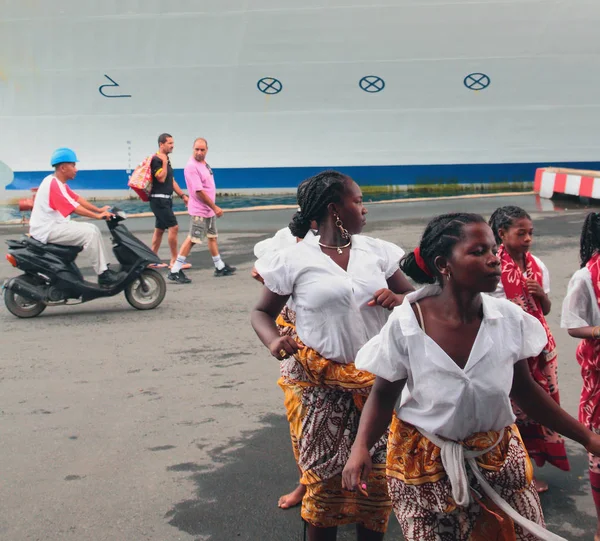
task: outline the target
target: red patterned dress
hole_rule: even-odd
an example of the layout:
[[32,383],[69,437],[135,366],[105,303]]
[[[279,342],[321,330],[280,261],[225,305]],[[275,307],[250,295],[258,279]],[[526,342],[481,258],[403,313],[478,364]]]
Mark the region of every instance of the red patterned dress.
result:
[[[587,263],[585,267],[576,272],[570,281],[567,294],[564,300],[561,322],[562,328],[577,328],[600,325],[600,254],[595,254]],[[600,340],[583,339],[577,348],[576,357],[581,369],[583,384],[580,398],[579,413],[579,421],[592,431],[600,434]],[[600,474],[600,457],[589,454],[589,466],[590,472],[596,475]],[[594,488],[600,492],[600,479],[594,478]]]
[[[545,319],[540,302],[528,292],[526,279],[534,279],[543,287],[543,273],[535,258],[529,253],[525,253],[526,270],[524,274],[508,253],[502,244],[497,255],[501,258],[502,270],[501,280],[506,298],[519,306],[525,311],[539,320],[543,326],[548,337],[548,343],[540,355],[528,359],[529,368],[533,378],[556,403],[560,405],[557,370],[557,353],[554,339]],[[517,424],[529,455],[541,467],[547,462],[564,471],[569,471],[570,467],[566,452],[564,441],[560,435],[532,420],[513,402],[513,409],[517,419]]]

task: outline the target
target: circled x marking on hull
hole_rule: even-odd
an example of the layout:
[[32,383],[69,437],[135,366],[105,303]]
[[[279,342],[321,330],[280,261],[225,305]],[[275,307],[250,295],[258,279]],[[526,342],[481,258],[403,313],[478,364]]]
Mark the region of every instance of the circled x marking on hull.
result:
[[364,91],[370,93],[377,93],[382,91],[385,87],[385,81],[381,77],[373,75],[369,75],[361,78],[359,82],[359,87]]
[[271,95],[276,94],[282,91],[283,87],[282,83],[278,79],[271,77],[265,77],[260,79],[257,83],[257,87],[260,92]]
[[482,90],[486,88],[490,85],[491,81],[488,75],[482,73],[476,72],[477,73],[472,73],[466,76],[464,80],[464,84],[467,88],[475,91]]

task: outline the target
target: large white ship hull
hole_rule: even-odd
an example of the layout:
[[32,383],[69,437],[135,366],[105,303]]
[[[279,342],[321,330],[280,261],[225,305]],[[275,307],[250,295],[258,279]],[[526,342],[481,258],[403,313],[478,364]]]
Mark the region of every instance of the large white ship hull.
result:
[[77,0],[5,0],[0,3],[0,186],[8,195],[35,187],[49,170],[49,156],[55,147],[70,146],[79,154],[81,172],[72,184],[75,189],[125,194],[128,172],[156,148],[156,137],[162,132],[173,134],[176,145],[172,158],[178,181],[196,136],[209,140],[208,160],[216,171],[216,181],[221,190],[289,190],[314,171],[330,166],[350,172],[361,184],[378,186],[415,184],[531,181],[537,165],[562,165],[588,169],[598,167],[600,84],[599,0],[305,0],[301,3],[289,0],[105,0],[96,3]]

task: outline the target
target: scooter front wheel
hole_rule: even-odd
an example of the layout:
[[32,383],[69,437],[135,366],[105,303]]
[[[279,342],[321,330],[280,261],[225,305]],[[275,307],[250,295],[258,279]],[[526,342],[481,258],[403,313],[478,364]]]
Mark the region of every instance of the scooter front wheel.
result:
[[152,269],[145,269],[142,273],[140,278],[138,278],[129,284],[124,291],[126,298],[130,305],[139,310],[148,310],[153,309],[160,305],[165,296],[167,287],[164,277],[158,272]]
[[[21,318],[32,318],[38,316],[46,309],[46,305],[44,302],[27,298],[22,296],[8,288],[4,289],[4,301],[7,308],[14,316]],[[16,278],[16,280],[21,280],[30,284],[36,285],[33,279],[26,275]]]

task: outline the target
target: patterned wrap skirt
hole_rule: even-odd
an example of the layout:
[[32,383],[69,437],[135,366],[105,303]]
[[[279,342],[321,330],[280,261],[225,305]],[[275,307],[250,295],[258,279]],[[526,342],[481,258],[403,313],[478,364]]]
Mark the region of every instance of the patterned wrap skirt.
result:
[[[465,508],[458,507],[452,497],[452,488],[441,461],[440,448],[434,445],[413,426],[402,421],[394,414],[389,435],[387,463],[388,484],[394,510],[407,541],[537,541],[537,537],[525,531],[516,524],[483,494],[471,470],[467,468],[471,490],[471,504]],[[522,516],[544,526],[543,513],[538,495],[533,485],[533,468],[517,428],[513,425],[506,428],[503,438],[497,446],[477,459],[480,470],[487,481],[502,498]],[[476,451],[490,448],[499,438],[500,432],[491,431],[473,434],[462,443],[465,448]]]
[[361,412],[375,380],[372,374],[357,369],[353,364],[342,364],[327,360],[311,349],[304,346],[296,336],[293,327],[293,313],[281,314],[277,321],[281,334],[288,334],[296,339],[302,349],[296,355],[281,362],[281,376],[278,382],[283,392],[294,452],[301,474],[300,482],[305,485],[307,490],[302,502],[302,518],[313,526],[324,528],[355,523],[375,532],[385,532],[392,509],[386,481],[386,454],[387,434],[378,440],[371,450],[373,468],[367,482],[368,498],[360,494],[343,490],[341,475],[357,433]]

